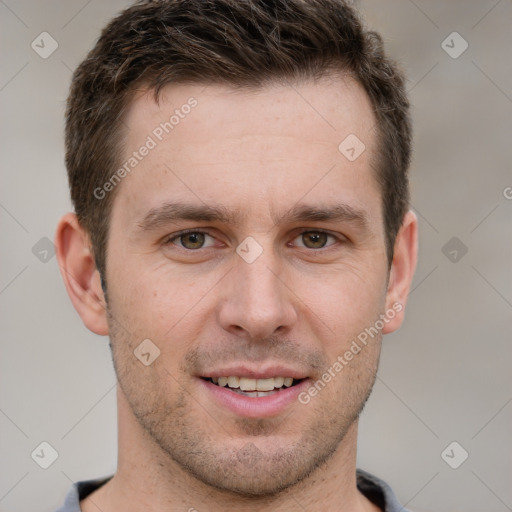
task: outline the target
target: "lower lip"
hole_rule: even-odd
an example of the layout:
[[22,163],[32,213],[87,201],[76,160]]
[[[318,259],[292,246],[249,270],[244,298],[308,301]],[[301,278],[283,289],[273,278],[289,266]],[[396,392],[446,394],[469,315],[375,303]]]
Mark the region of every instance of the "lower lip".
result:
[[236,415],[251,418],[263,418],[277,416],[293,403],[298,401],[298,395],[307,388],[309,379],[304,379],[294,386],[287,388],[283,388],[279,391],[271,395],[263,397],[250,397],[233,392],[229,388],[216,385],[209,381],[199,378],[200,382],[205,388],[207,392],[211,394],[216,402]]

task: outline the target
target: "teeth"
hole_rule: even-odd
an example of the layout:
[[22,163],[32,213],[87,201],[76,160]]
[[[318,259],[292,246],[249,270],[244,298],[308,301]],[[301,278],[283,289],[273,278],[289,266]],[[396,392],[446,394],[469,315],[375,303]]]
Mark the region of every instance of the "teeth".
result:
[[252,391],[256,390],[257,386],[256,387],[257,380],[243,377],[239,379],[239,384],[240,390],[245,391]]
[[276,389],[282,388],[283,386],[290,387],[293,382],[293,378],[289,377],[278,377],[263,379],[256,379],[244,377],[230,376],[226,377],[212,378],[212,381],[222,387],[228,386],[229,388],[238,389],[242,392],[270,392]]
[[240,387],[239,382],[240,379],[238,377],[234,376],[229,376],[231,377],[228,377],[227,383],[230,388],[238,388]]
[[239,389],[233,389],[233,393],[234,392],[238,394],[251,397],[251,398],[260,397],[270,396],[271,395],[279,392],[279,390],[274,390],[266,392],[262,391],[254,391],[248,392],[242,391]]
[[275,386],[274,382],[274,378],[270,378],[266,379],[258,379],[256,383],[256,389],[259,391],[269,391],[273,390]]
[[274,380],[274,387],[279,388],[283,386],[285,378],[283,377],[275,377]]

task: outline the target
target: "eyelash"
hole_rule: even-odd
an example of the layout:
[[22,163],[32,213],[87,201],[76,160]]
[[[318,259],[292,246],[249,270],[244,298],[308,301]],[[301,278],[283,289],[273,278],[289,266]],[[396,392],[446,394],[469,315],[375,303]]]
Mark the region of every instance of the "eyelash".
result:
[[[210,236],[212,238],[216,238],[207,231],[196,229],[188,229],[190,230],[185,230],[172,235],[164,240],[164,245],[173,244],[173,242],[186,235],[191,233],[198,234],[202,234]],[[293,240],[307,233],[324,234],[333,239],[337,242],[341,243],[344,241],[339,237],[334,235],[328,231],[322,230],[309,229],[299,232],[293,239]],[[194,252],[198,251],[202,249],[207,249],[210,247],[203,247],[196,249],[189,249],[178,244],[174,244],[185,251]],[[325,246],[318,249],[312,249],[304,246],[303,249],[309,249],[313,251],[317,251],[326,250],[335,244],[330,244]]]

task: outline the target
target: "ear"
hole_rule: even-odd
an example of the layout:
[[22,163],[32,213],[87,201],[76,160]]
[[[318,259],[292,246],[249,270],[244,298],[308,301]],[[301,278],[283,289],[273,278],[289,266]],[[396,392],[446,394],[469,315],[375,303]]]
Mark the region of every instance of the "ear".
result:
[[411,210],[405,215],[404,220],[395,240],[394,251],[386,297],[386,311],[392,310],[396,312],[395,316],[386,323],[382,331],[384,335],[399,329],[403,321],[407,299],[412,281],[417,262],[418,242],[418,224],[416,215]]
[[106,309],[106,303],[101,285],[100,275],[96,267],[90,243],[89,237],[80,225],[75,214],[67,213],[59,222],[55,237],[57,259],[66,288],[72,303],[88,329],[97,334],[108,335],[108,327]]

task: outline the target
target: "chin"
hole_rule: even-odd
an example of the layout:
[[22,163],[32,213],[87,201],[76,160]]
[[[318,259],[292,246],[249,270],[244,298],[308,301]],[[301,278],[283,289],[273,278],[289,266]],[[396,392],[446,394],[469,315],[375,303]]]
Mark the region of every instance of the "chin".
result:
[[213,472],[202,472],[198,475],[197,466],[194,471],[188,468],[190,473],[205,484],[224,493],[240,497],[251,499],[275,497],[284,491],[296,485],[309,475],[310,471],[305,470],[304,466],[309,466],[302,461],[286,461],[282,459],[276,468],[276,461],[272,458],[263,457],[256,462],[252,453],[255,448],[243,448],[243,455],[236,453],[237,463],[231,460],[229,469],[224,468]]

